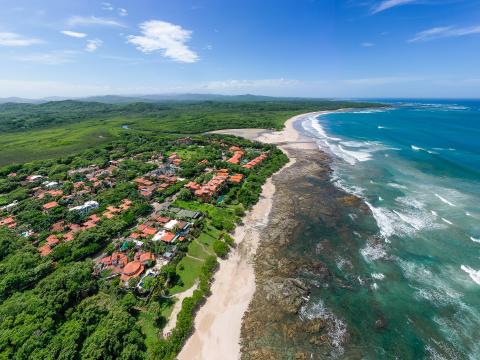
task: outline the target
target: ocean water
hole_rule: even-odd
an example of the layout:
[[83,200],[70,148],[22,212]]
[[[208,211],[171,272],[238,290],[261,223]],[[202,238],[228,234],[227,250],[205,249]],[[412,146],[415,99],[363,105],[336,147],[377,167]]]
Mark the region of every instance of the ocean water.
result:
[[[352,213],[348,219],[357,241],[347,249],[340,242],[328,250],[328,255],[320,249],[320,257],[335,268],[336,275],[349,280],[350,289],[327,288],[312,296],[300,315],[306,317],[323,316],[332,319],[332,342],[338,341],[338,358],[350,347],[356,347],[362,359],[480,359],[480,101],[410,101],[392,101],[392,108],[333,113],[307,119],[302,125],[306,132],[317,139],[319,147],[333,155],[333,182],[339,187],[362,198],[370,210],[374,221],[360,221],[357,215]],[[348,334],[349,340],[341,339]]]

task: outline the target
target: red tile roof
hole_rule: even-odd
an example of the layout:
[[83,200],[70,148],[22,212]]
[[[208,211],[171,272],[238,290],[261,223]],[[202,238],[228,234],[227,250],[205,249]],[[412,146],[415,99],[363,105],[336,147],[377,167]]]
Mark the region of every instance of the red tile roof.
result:
[[51,231],[55,231],[60,232],[64,230],[65,226],[65,225],[64,221],[60,221],[52,225],[51,229],[53,230]]
[[139,276],[143,273],[144,269],[144,267],[140,262],[136,261],[131,261],[133,262],[130,262],[124,267],[123,272],[121,276],[121,280],[126,282],[132,278],[138,277]]
[[234,155],[228,160],[226,161],[232,164],[237,164],[239,163],[241,158],[243,157],[244,153],[243,151],[239,150],[240,151],[235,151]]
[[149,180],[142,178],[138,178],[133,181],[135,182],[139,185],[149,186],[153,185],[153,182]]
[[173,241],[174,237],[175,239],[175,234],[174,234],[170,232],[166,231],[162,237],[161,236],[161,240],[168,243],[169,242]]
[[46,210],[52,209],[53,208],[59,205],[58,204],[58,203],[54,201],[47,203],[43,205],[43,208]]
[[56,245],[60,242],[57,236],[53,234],[46,238],[46,243],[50,246]]
[[242,180],[244,176],[243,174],[234,174],[236,175],[231,175],[229,178],[229,179],[232,183],[239,184]]
[[41,256],[45,256],[49,255],[52,251],[50,247],[46,244],[44,245],[38,249],[40,253]]
[[67,242],[70,241],[72,241],[74,238],[74,234],[71,230],[71,232],[69,232],[63,235],[63,240]]

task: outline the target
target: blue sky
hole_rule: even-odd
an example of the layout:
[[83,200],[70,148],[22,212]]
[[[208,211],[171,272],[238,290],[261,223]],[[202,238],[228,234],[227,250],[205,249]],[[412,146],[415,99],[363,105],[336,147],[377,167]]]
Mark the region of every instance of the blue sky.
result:
[[189,92],[235,94],[247,93],[286,96],[347,97],[480,97],[480,1],[468,0],[228,0],[113,0],[108,2],[89,0],[76,1],[58,0],[0,0],[0,97],[15,96],[29,97],[122,94],[180,93]]

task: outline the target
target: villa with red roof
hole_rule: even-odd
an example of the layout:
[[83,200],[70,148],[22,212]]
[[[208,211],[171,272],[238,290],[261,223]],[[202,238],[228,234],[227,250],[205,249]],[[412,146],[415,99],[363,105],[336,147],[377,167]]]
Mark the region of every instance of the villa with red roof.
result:
[[54,201],[47,203],[43,205],[43,209],[45,210],[49,210],[59,205],[58,204],[58,203]]
[[128,282],[130,279],[139,277],[144,271],[144,266],[141,262],[137,261],[132,261],[127,264],[123,269],[120,279],[124,282]]

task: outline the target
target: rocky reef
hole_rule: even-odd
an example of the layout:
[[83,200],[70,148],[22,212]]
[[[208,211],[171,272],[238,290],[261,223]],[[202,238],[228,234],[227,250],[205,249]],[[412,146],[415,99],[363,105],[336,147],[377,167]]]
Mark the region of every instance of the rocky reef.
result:
[[[321,313],[313,317],[305,312],[311,292],[328,287],[349,287],[348,281],[338,277],[317,254],[327,252],[332,238],[341,238],[347,245],[352,235],[351,230],[344,227],[342,220],[347,213],[369,212],[358,198],[344,193],[335,187],[331,182],[330,158],[318,150],[301,150],[289,149],[289,155],[297,161],[274,176],[274,182],[276,189],[273,206],[268,225],[254,261],[256,276],[256,292],[244,318],[241,332],[242,340],[242,358],[246,360],[269,359],[321,359],[335,357],[335,351],[348,340],[349,335],[346,331],[339,340],[329,335],[329,331],[335,326],[331,317]],[[325,231],[319,232],[318,223]],[[318,224],[314,228],[311,223]]]

